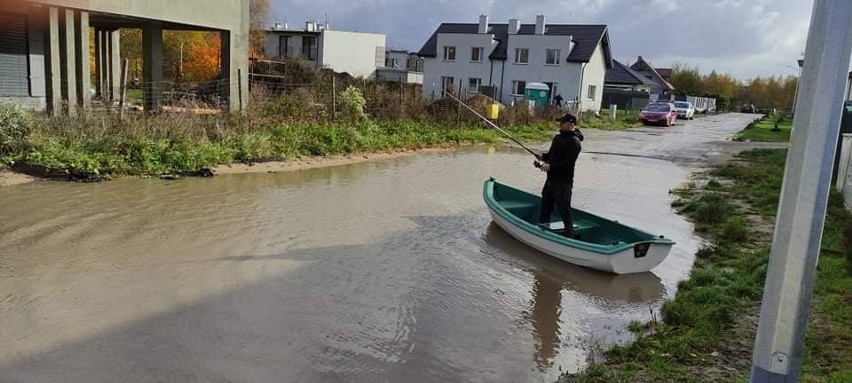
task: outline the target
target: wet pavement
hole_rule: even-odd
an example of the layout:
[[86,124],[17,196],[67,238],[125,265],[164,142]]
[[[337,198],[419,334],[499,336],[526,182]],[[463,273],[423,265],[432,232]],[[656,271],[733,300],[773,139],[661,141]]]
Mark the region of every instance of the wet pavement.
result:
[[685,167],[700,164],[720,140],[741,129],[754,116],[733,114],[707,117],[668,128],[645,128],[630,132],[587,131],[575,183],[575,206],[672,238],[679,242],[665,262],[648,274],[615,276],[573,266],[524,247],[492,223],[481,197],[482,182],[490,176],[529,190],[538,190],[544,180],[528,155],[511,148],[475,147],[449,153],[436,153],[290,173],[236,175],[168,182],[156,180],[123,180],[91,185],[44,182],[0,188],[0,382],[197,381],[320,382],[444,381],[449,382],[552,382],[561,371],[573,371],[582,366],[591,339],[615,341],[627,338],[622,327],[632,319],[646,320],[687,274],[700,240],[693,235],[691,225],[672,211],[668,191],[689,179]]

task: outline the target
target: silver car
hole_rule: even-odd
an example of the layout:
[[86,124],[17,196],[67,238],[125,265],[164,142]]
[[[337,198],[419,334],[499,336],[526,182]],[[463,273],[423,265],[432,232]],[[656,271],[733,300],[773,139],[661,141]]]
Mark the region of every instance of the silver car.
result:
[[674,104],[677,112],[678,118],[691,120],[694,118],[695,110],[694,106],[690,102],[680,101],[675,101]]

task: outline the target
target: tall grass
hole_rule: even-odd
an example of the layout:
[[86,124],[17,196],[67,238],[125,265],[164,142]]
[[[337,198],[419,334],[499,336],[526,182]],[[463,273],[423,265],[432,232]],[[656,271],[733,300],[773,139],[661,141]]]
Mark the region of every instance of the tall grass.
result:
[[[207,116],[172,114],[155,116],[131,115],[120,121],[110,114],[90,114],[79,117],[38,118],[27,141],[27,148],[12,160],[78,173],[99,175],[107,174],[150,175],[192,172],[200,168],[237,162],[247,163],[305,156],[339,155],[348,153],[414,149],[451,144],[487,142],[498,142],[501,138],[495,130],[481,125],[446,126],[426,121],[364,121],[356,123],[338,122],[291,122],[262,114]],[[548,137],[551,129],[540,127],[510,128],[520,136],[539,139]]]

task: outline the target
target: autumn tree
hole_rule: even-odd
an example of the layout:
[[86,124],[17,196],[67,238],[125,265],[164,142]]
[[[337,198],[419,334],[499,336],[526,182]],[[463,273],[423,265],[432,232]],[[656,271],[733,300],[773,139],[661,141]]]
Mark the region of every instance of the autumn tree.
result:
[[221,37],[219,33],[202,33],[201,39],[189,47],[188,54],[189,60],[183,65],[183,78],[187,81],[208,81],[216,79],[219,75],[220,63]]
[[142,29],[120,29],[120,55],[122,59],[128,59],[129,64],[128,73],[128,78],[142,78]]

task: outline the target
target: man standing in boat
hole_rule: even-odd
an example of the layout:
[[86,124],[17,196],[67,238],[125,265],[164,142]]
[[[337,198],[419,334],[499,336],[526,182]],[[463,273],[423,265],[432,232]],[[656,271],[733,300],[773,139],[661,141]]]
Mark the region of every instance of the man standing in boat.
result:
[[548,225],[551,221],[551,216],[555,205],[561,216],[565,227],[563,235],[573,238],[573,222],[571,212],[571,204],[575,164],[581,151],[581,143],[583,139],[583,135],[576,125],[578,121],[575,115],[568,113],[556,120],[559,124],[559,134],[553,138],[549,151],[536,157],[544,163],[537,164],[541,171],[547,172],[547,178],[542,191],[542,203],[539,222]]

